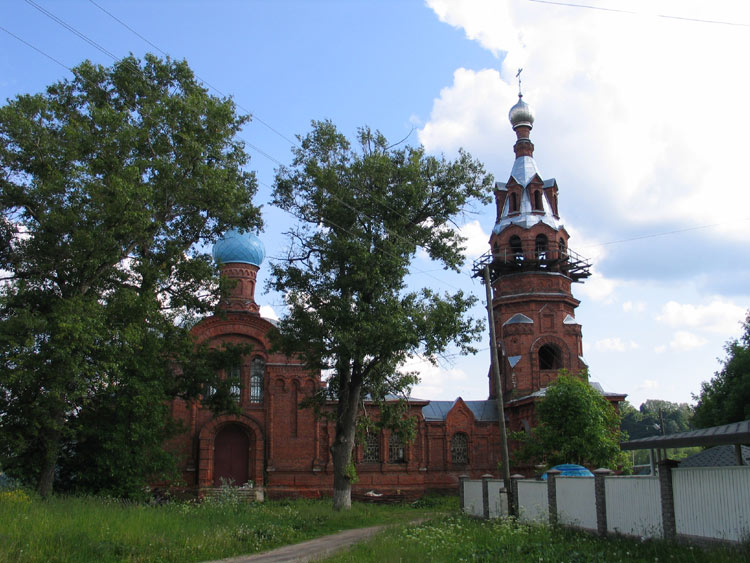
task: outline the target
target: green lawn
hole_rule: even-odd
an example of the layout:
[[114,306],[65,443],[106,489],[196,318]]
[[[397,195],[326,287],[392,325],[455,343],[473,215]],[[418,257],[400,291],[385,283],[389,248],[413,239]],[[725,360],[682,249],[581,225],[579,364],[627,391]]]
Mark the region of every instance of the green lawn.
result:
[[[202,503],[178,502],[155,506],[91,497],[55,497],[44,502],[20,490],[0,493],[0,562],[11,562],[203,561],[253,553],[343,530],[380,524],[400,524],[328,561],[384,562],[533,561],[565,562],[654,561],[733,563],[750,560],[749,547],[705,549],[656,541],[641,541],[623,538],[602,539],[587,533],[539,525],[524,525],[511,520],[482,521],[459,515],[456,497],[434,498],[411,505],[385,506],[355,503],[349,512],[333,513],[330,501],[299,500],[244,504],[230,494],[215,501]],[[432,519],[420,525],[407,524],[419,518]]]
[[501,520],[483,521],[457,514],[439,518],[414,526],[401,526],[384,532],[371,541],[353,547],[349,552],[325,560],[329,562],[447,562],[540,562],[567,563],[588,562],[592,563],[615,562],[676,562],[737,563],[750,560],[748,545],[737,549],[721,548],[706,549],[651,540],[643,541],[627,538],[601,538],[584,532],[546,526],[520,524],[513,520]]
[[[386,523],[397,523],[435,514],[435,507],[389,506],[355,503],[351,511],[344,513],[333,513],[330,501],[297,500],[248,504],[236,502],[232,498],[203,503],[174,503],[152,506],[98,498],[56,497],[46,501],[35,499],[22,491],[0,493],[0,561],[56,562],[159,561],[203,561],[257,552],[343,530]],[[438,509],[446,507],[444,502],[437,502]],[[457,508],[457,501],[453,498],[449,503]]]

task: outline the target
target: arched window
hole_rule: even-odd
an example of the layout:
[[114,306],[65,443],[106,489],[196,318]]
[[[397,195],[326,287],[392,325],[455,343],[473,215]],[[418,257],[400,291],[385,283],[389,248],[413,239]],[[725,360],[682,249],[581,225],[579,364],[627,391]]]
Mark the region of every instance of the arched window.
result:
[[518,198],[517,194],[514,192],[510,194],[510,212],[512,213],[517,212],[519,208],[518,203]]
[[377,433],[369,432],[365,435],[363,458],[364,462],[374,463],[380,461],[380,443],[379,436]]
[[518,259],[523,259],[523,251],[522,242],[519,236],[514,235],[509,238],[509,244],[512,254]]
[[563,255],[565,254],[566,250],[566,244],[564,239],[560,237],[558,244],[559,252]]
[[263,390],[265,371],[265,361],[259,357],[253,359],[251,367],[250,384],[250,403],[263,403]]
[[238,364],[230,367],[227,371],[227,378],[230,383],[230,394],[232,399],[239,402],[241,397],[241,366]]
[[548,239],[545,234],[540,234],[536,236],[535,242],[535,246],[536,256],[541,260],[546,259],[548,246]]
[[534,209],[537,210],[543,210],[542,193],[542,192],[538,190],[534,192]]
[[400,436],[396,433],[392,433],[389,439],[389,463],[405,463],[405,450],[403,442]]
[[557,346],[550,344],[545,344],[538,350],[539,364],[540,370],[545,370],[562,369],[562,355],[559,348]]
[[458,432],[451,437],[451,461],[455,464],[468,464],[468,438],[466,434],[461,432]]

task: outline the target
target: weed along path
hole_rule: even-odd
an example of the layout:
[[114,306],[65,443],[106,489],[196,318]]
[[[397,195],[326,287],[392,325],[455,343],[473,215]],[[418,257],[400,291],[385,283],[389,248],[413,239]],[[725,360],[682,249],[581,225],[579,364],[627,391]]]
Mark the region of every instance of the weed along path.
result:
[[[388,525],[380,525],[363,528],[342,531],[334,534],[295,544],[286,546],[259,554],[223,559],[209,563],[259,563],[282,562],[305,562],[319,560],[346,549],[354,544],[368,539],[385,529]],[[411,523],[415,525],[424,519],[418,519]]]

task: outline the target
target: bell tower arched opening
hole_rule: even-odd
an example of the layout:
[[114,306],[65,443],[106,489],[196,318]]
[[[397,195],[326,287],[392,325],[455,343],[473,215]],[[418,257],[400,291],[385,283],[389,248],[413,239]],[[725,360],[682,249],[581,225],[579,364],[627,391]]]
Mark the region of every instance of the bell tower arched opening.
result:
[[538,354],[539,368],[541,370],[557,370],[563,368],[563,363],[562,354],[559,348],[552,344],[545,344],[539,348]]

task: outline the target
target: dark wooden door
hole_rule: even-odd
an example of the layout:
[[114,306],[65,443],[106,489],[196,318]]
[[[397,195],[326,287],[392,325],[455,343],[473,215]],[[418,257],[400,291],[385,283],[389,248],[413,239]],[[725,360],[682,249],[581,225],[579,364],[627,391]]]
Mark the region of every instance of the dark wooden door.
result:
[[248,481],[248,468],[250,443],[247,435],[242,428],[236,425],[227,425],[216,436],[214,444],[214,486],[221,486],[222,478],[237,486],[242,485]]

